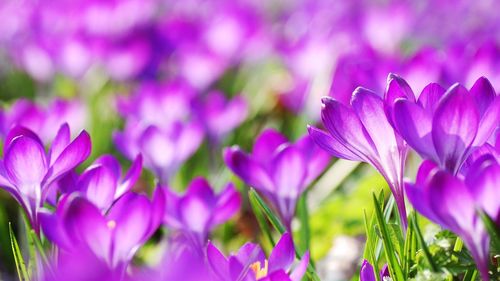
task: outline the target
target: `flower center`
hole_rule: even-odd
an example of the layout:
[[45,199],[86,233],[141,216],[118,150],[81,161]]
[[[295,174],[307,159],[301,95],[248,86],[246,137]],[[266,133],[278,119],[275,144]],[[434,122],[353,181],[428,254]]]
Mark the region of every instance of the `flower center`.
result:
[[264,262],[264,267],[261,267],[261,263],[258,261],[250,265],[250,269],[255,273],[255,276],[257,280],[267,276],[268,272],[268,262],[266,259]]
[[110,229],[114,229],[116,226],[116,222],[113,220],[111,220],[107,222],[107,227]]

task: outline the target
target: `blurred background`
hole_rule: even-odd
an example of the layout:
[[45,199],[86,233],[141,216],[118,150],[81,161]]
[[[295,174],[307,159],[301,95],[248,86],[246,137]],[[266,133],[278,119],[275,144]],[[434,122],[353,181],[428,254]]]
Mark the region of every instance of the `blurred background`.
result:
[[[205,176],[217,189],[231,179],[245,195],[247,187],[223,165],[221,148],[237,144],[249,152],[257,135],[265,128],[274,127],[294,141],[307,132],[306,125],[318,123],[322,96],[329,95],[347,104],[356,86],[364,86],[383,96],[387,74],[397,73],[407,80],[417,96],[427,83],[438,82],[447,87],[458,81],[468,87],[480,76],[486,76],[496,89],[500,89],[500,67],[499,52],[500,28],[499,5],[497,1],[431,0],[414,1],[366,0],[339,1],[329,0],[181,0],[1,0],[0,5],[0,138],[15,124],[26,126],[38,133],[46,145],[51,142],[60,124],[68,122],[74,135],[83,128],[90,132],[93,145],[92,156],[88,163],[103,153],[110,153],[119,158],[124,167],[130,166],[131,157],[138,148],[123,142],[124,138],[135,139],[149,126],[154,125],[168,132],[182,128],[192,133],[188,149],[183,146],[187,142],[167,133],[172,143],[177,142],[173,154],[184,148],[190,152],[178,159],[168,155],[157,161],[170,165],[161,180],[176,190],[183,190],[195,176]],[[364,237],[363,210],[371,212],[371,190],[385,188],[384,180],[370,167],[353,162],[333,160],[331,166],[309,189],[307,202],[311,226],[311,251],[322,280],[348,280],[354,275],[363,249]],[[260,232],[246,200],[236,219],[217,229],[212,238],[222,242],[227,251],[235,250],[245,241],[258,239]],[[6,276],[13,276],[14,270],[8,235],[8,222],[20,222],[20,213],[14,200],[6,192],[0,191],[0,270]],[[149,190],[154,184],[154,167],[147,167],[136,190]],[[149,254],[147,246],[139,254],[139,258],[147,261]],[[410,157],[409,169],[414,171],[417,160]]]

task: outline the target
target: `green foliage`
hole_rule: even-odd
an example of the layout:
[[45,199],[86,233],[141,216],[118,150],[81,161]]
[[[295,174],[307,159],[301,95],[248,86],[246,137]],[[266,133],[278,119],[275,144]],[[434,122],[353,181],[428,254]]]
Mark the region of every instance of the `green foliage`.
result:
[[22,281],[26,281],[30,280],[30,276],[23,257],[18,243],[12,228],[11,224],[9,222],[9,230],[10,242],[14,258],[19,280]]

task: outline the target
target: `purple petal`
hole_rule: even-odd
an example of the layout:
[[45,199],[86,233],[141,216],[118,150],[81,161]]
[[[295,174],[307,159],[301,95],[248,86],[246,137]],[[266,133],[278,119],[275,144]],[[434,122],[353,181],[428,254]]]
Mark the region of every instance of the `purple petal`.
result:
[[435,110],[438,105],[441,98],[442,98],[446,91],[443,87],[436,83],[430,83],[423,89],[421,95],[419,96],[418,103],[419,104],[430,114],[432,114]]
[[90,154],[91,150],[91,142],[89,134],[85,131],[82,131],[60,154],[53,164],[50,168],[46,178],[45,179],[45,183],[48,184],[55,180],[67,172],[74,168],[87,159]]
[[53,141],[50,149],[49,152],[50,165],[53,165],[55,161],[62,152],[70,142],[70,129],[68,124],[64,123],[60,128],[56,135],[56,136]]
[[412,90],[406,81],[402,78],[396,74],[390,73],[387,79],[387,88],[385,94],[384,99],[390,106],[398,99],[402,98],[407,99],[412,102],[415,102],[415,96]]
[[148,235],[146,236],[150,237],[158,228],[161,225],[166,212],[166,194],[165,189],[161,188],[162,187],[157,187],[154,192],[153,194],[152,201],[152,205],[151,216],[152,216]]
[[166,187],[159,186],[155,188],[158,189],[162,188],[166,191],[164,193],[165,197],[165,215],[164,220],[166,224],[173,228],[179,229],[182,228],[182,224],[181,220],[180,209],[181,199],[178,195],[171,191]]
[[388,264],[385,264],[381,270],[380,271],[380,279],[383,281],[384,281],[385,276],[386,277],[390,277],[389,268],[388,269]]
[[500,187],[500,165],[490,157],[482,157],[475,162],[470,168],[465,180],[466,185],[477,203],[489,216],[496,220],[500,217],[500,200],[498,200],[498,196],[499,192],[498,187]]
[[484,109],[484,113],[481,118],[476,136],[474,140],[473,146],[480,146],[484,144],[494,133],[496,129],[500,128],[500,95],[492,100],[488,107]]
[[376,281],[376,279],[373,266],[366,260],[364,260],[360,271],[360,281]]
[[181,131],[179,136],[177,140],[177,147],[175,152],[177,161],[183,162],[194,154],[201,144],[203,140],[204,135],[203,130],[197,123],[192,123],[185,126]]
[[214,196],[213,191],[207,181],[202,178],[198,178],[193,180],[187,190],[185,197],[181,199],[179,206],[180,210],[179,212],[186,227],[191,231],[203,234],[207,231],[212,214],[214,201]]
[[17,137],[12,140],[6,152],[4,160],[5,169],[9,179],[23,193],[35,197],[35,194],[40,194],[41,190],[41,186],[40,185],[48,169],[48,165],[43,145],[37,140],[23,135]]
[[4,150],[6,151],[10,145],[13,140],[14,139],[20,136],[25,136],[35,140],[40,143],[43,143],[38,136],[34,132],[27,128],[19,126],[14,126],[9,132],[5,140],[4,145]]
[[[148,160],[149,164],[154,166],[150,168],[159,169],[169,169],[174,161],[175,157],[176,150],[174,145],[167,135],[163,134],[160,129],[154,126],[149,126],[145,131],[142,136],[140,141],[140,145],[142,152],[143,156]],[[161,171],[156,171],[154,172],[158,173]]]
[[225,280],[228,278],[229,274],[229,267],[227,259],[224,256],[209,240],[207,247],[207,259],[209,264],[211,268],[214,272],[221,280]]
[[458,170],[468,151],[469,146],[472,144],[478,129],[479,117],[477,110],[473,105],[474,101],[465,88],[457,84],[450,88],[440,102],[436,109],[433,121],[433,125],[432,136],[436,151],[441,161],[441,165],[454,173]]
[[238,147],[234,146],[232,147],[224,149],[224,160],[227,166],[237,175],[250,186],[261,190],[268,191],[272,191],[274,186],[269,176],[263,168],[252,158],[251,158]]
[[112,229],[108,225],[107,221],[101,214],[99,210],[91,203],[85,199],[80,197],[73,197],[70,202],[68,202],[69,205],[66,211],[63,215],[63,223],[68,232],[68,236],[76,241],[80,241],[86,245],[93,253],[107,261],[109,261],[111,257],[111,235]]
[[322,99],[323,105],[322,112],[321,114],[323,123],[332,136],[345,146],[349,150],[360,158],[367,162],[371,158],[376,155],[376,151],[370,138],[363,126],[361,122],[352,109],[331,98],[326,97]]
[[215,207],[213,211],[213,215],[211,223],[213,226],[223,223],[238,212],[241,206],[241,199],[240,195],[231,182],[226,187],[220,194]]
[[121,174],[121,169],[119,161],[113,156],[109,154],[104,154],[99,157],[94,161],[94,165],[98,165],[106,167],[109,171],[113,173],[115,178],[120,178]]
[[303,184],[306,174],[307,169],[304,157],[299,149],[294,146],[287,146],[277,154],[273,160],[271,174],[272,172],[272,177],[275,184],[275,193],[281,197],[288,197],[297,198],[304,188]]
[[262,266],[262,264],[264,264],[266,257],[262,249],[259,245],[253,243],[247,242],[239,249],[236,255],[237,259],[243,264],[252,264],[256,262],[260,262]]
[[151,221],[151,205],[146,196],[141,195],[129,192],[121,197],[113,206],[110,210],[107,216],[108,221],[108,225],[114,222],[114,261],[127,261],[132,258],[135,250],[143,243],[146,236],[149,232],[149,228]]
[[116,192],[115,196],[115,200],[126,192],[130,190],[140,177],[142,170],[142,155],[138,155],[133,162],[128,172],[125,176],[123,180],[119,185]]
[[298,281],[302,280],[302,278],[307,270],[307,267],[309,263],[310,255],[309,251],[307,251],[302,257],[301,261],[299,263],[294,269],[290,275],[290,279],[293,281]]
[[105,212],[112,204],[114,200],[118,180],[116,176],[112,170],[107,167],[103,166],[97,166],[88,170],[87,170],[81,175],[77,184],[81,190],[85,193],[86,198],[93,203],[100,209]]
[[496,97],[496,93],[494,89],[489,80],[484,77],[480,77],[473,85],[470,90],[470,94],[474,99],[478,107],[479,113],[481,117],[493,101]]
[[288,271],[292,264],[294,260],[295,254],[293,241],[291,235],[288,233],[284,233],[272,251],[269,257],[269,272],[273,272],[281,269],[285,271]]
[[322,149],[318,146],[316,144],[310,135],[306,134],[306,135],[299,139],[294,146],[296,146],[301,152],[306,160],[307,170],[307,175],[304,181],[304,185],[307,186],[319,176],[323,172],[330,162],[331,158],[327,152]]
[[270,160],[270,156],[273,155],[279,146],[288,142],[287,138],[275,129],[270,128],[263,131],[257,138],[254,144],[252,153],[252,157],[257,161],[262,163],[266,163]]
[[394,112],[397,117],[394,124],[402,138],[418,153],[424,157],[437,161],[438,159],[434,146],[432,138],[432,118],[427,111],[417,104],[404,100],[398,100],[394,106]]
[[344,144],[340,142],[335,138],[323,131],[317,128],[308,125],[309,134],[316,144],[331,155],[340,158],[355,161],[363,161],[362,159],[353,153],[348,149],[344,145]]

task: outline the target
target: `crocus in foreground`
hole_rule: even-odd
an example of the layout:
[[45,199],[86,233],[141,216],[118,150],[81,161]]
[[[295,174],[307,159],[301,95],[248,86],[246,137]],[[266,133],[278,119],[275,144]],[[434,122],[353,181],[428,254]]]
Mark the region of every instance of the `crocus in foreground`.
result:
[[295,213],[296,203],[298,199],[311,182],[317,178],[324,170],[330,161],[330,157],[312,142],[310,136],[304,136],[294,144],[288,142],[287,138],[273,129],[267,129],[256,139],[252,153],[248,155],[237,146],[224,149],[224,159],[229,168],[249,185],[260,192],[272,202],[278,211],[288,228]]
[[194,239],[194,246],[200,246],[205,244],[209,232],[216,226],[225,222],[239,211],[241,203],[241,199],[239,194],[232,183],[228,183],[225,187],[219,194],[215,194],[208,181],[203,178],[196,178],[189,185],[184,195],[180,196],[166,188],[166,210],[164,220],[167,225]]
[[56,181],[81,163],[90,155],[91,147],[90,137],[86,131],[83,131],[70,143],[70,130],[68,125],[64,124],[59,130],[48,153],[46,153],[43,143],[35,133],[23,127],[13,127],[7,136],[4,144],[5,154],[3,159],[0,163],[0,186],[12,195],[24,209],[29,220],[34,230],[39,231],[38,213],[43,204],[48,194],[50,185]]
[[[375,281],[377,280],[375,274],[376,274],[372,265],[366,260],[364,260],[360,270],[360,281]],[[386,281],[390,280],[390,277],[387,265],[386,265],[381,269],[380,274],[380,280],[382,281]]]
[[300,281],[307,269],[309,261],[309,254],[307,251],[302,258],[292,271],[292,266],[295,259],[295,250],[291,235],[285,232],[272,251],[268,259],[266,257],[260,246],[252,243],[248,243],[241,247],[237,253],[226,258],[210,241],[207,247],[207,258],[209,266],[212,270],[214,275],[214,280],[221,281],[229,281],[238,280],[253,281],[251,280],[268,281],[274,280],[281,281]]
[[424,161],[419,170],[415,184],[406,184],[407,197],[416,210],[434,222],[454,232],[461,237],[473,256],[483,280],[488,280],[489,246],[489,236],[476,210],[480,208],[498,222],[500,211],[500,204],[498,198],[500,183],[500,166],[493,157],[486,155],[476,161],[469,169],[465,177],[452,175],[449,171],[439,169],[437,165],[429,160]]
[[[321,115],[323,123],[328,132],[309,126],[308,130],[311,137],[319,146],[332,155],[344,159],[369,163],[381,173],[387,181],[396,200],[402,223],[406,227],[407,221],[404,198],[403,183],[403,174],[408,148],[402,139],[392,127],[390,118],[386,114],[387,105],[382,98],[373,92],[364,88],[358,87],[353,93],[350,107],[334,99],[326,96],[322,100],[323,105]],[[404,80],[391,74],[388,80],[388,87],[386,93],[386,101],[394,96],[406,96],[411,99],[413,94]]]
[[486,143],[494,132],[500,125],[500,98],[486,78],[482,77],[478,79],[469,91],[461,85],[456,84],[446,90],[437,84],[429,84],[422,92],[417,102],[403,98],[397,99],[394,104],[394,123],[395,127],[408,144],[424,158],[432,160],[442,168],[447,170],[454,174],[458,173],[462,165],[470,154],[478,147]]
[[165,199],[163,190],[157,188],[151,201],[146,196],[130,192],[123,195],[110,209],[105,215],[91,202],[77,193],[73,193],[65,196],[60,201],[54,214],[47,212],[41,212],[40,217],[43,231],[47,238],[61,249],[61,255],[73,256],[80,252],[93,256],[107,265],[111,269],[119,274],[123,273],[136,251],[154,232],[160,226],[165,206]]

